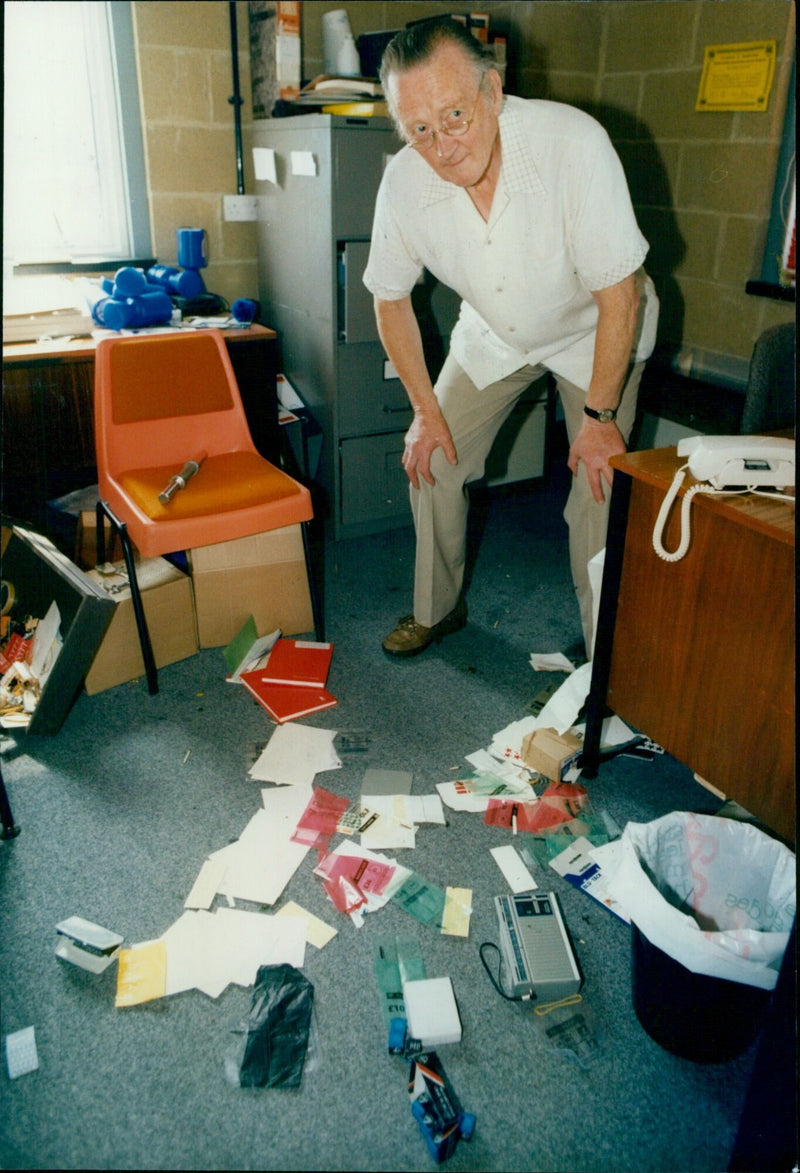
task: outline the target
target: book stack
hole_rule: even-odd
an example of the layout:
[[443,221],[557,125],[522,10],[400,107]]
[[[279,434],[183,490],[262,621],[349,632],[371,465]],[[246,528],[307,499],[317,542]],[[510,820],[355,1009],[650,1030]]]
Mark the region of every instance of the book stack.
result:
[[257,701],[278,724],[335,706],[338,701],[325,687],[332,657],[333,647],[332,643],[279,638],[275,643],[264,666],[241,674],[239,680]]

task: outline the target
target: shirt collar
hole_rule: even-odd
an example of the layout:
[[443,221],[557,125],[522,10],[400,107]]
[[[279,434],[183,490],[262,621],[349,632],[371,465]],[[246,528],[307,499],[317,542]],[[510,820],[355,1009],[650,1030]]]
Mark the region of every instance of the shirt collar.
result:
[[[517,109],[504,100],[499,120],[502,149],[502,162],[501,179],[508,195],[518,193],[545,194],[545,188],[531,155],[525,145],[521,120]],[[424,208],[446,199],[453,199],[460,189],[438,176],[429,165],[425,164],[427,173],[419,205]]]

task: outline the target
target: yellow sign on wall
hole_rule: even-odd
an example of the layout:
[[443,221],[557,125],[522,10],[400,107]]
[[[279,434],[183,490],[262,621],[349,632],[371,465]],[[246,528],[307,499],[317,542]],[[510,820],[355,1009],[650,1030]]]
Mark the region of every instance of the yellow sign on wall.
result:
[[776,40],[744,43],[706,46],[702,73],[696,105],[696,111],[766,111],[775,68]]

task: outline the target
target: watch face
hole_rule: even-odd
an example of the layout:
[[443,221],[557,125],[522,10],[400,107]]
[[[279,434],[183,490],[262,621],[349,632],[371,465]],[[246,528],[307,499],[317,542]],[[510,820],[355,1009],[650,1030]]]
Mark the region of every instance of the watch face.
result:
[[604,423],[609,422],[613,422],[616,418],[617,413],[616,409],[608,409],[596,410],[588,407],[584,407],[584,412],[592,418]]

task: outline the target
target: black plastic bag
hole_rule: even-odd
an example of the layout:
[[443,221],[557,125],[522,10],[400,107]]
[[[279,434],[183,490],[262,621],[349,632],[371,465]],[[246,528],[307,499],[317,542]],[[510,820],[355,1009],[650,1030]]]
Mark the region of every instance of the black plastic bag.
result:
[[261,966],[257,973],[249,1015],[245,1025],[246,1037],[239,1073],[239,1082],[241,1087],[273,1087],[296,1088],[300,1085],[307,1052],[313,1005],[313,985],[296,967],[287,964]]

